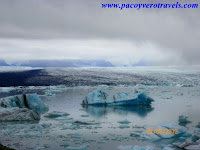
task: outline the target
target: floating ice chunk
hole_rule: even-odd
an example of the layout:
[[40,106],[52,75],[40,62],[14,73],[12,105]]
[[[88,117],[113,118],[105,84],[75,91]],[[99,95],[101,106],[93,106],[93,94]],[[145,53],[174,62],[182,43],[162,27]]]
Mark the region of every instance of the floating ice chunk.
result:
[[121,144],[118,148],[118,149],[123,150],[156,150],[151,146],[143,146],[145,147],[137,146],[122,146]]
[[169,147],[165,147],[161,150],[175,150],[173,148]]
[[172,145],[177,146],[179,148],[184,149],[184,147],[186,147],[192,144],[193,145],[195,144],[192,142],[185,142],[181,143],[179,142],[175,142],[177,143],[172,143]]
[[123,124],[129,124],[130,123],[126,118],[125,120],[119,121],[118,122],[118,123]]
[[45,147],[35,147],[34,150],[40,150],[45,149]]
[[99,122],[91,121],[83,120],[79,120],[81,121],[75,121],[74,124],[88,125],[99,125],[100,123]]
[[0,121],[26,121],[39,120],[40,118],[40,116],[36,111],[27,109],[28,108],[19,108],[15,107],[17,108],[0,108]]
[[44,115],[44,117],[53,118],[55,118],[71,115],[65,112],[55,111],[51,111],[53,112],[50,112]]
[[165,139],[176,137],[186,137],[191,136],[191,133],[186,130],[188,129],[184,127],[176,124],[174,123],[169,123],[169,124],[161,126],[158,126],[152,129],[155,130],[155,129],[157,130],[162,129],[163,132],[166,128],[167,130],[169,129],[173,129],[177,130],[177,134],[173,133],[171,134],[167,134],[151,133],[147,134],[147,132],[146,131],[142,133],[141,137],[143,138],[152,140]]
[[200,128],[200,121],[197,126],[196,124],[196,128]]
[[7,97],[0,100],[0,106],[4,108],[10,108],[14,107],[23,108],[33,109],[39,113],[42,113],[48,111],[48,105],[41,101],[41,100],[38,96],[38,95],[34,93],[34,94],[19,95]]
[[188,123],[192,121],[188,120],[188,116],[184,115],[180,115],[182,116],[179,116],[179,123]]
[[196,145],[190,145],[184,148],[184,149],[189,150],[200,150],[200,144]]
[[200,139],[200,129],[198,128],[194,130],[194,134],[193,134],[191,139],[194,143],[195,142]]
[[48,128],[52,126],[52,123],[42,123],[41,126],[45,127],[43,128]]
[[86,145],[82,145],[84,146],[76,147],[67,147],[66,150],[87,150],[88,148],[88,146]]
[[130,128],[130,126],[125,124],[121,125],[118,127],[121,129],[127,128]]
[[148,146],[142,147],[138,146],[134,146],[131,150],[155,150],[152,146]]
[[153,99],[147,96],[146,94],[142,93],[128,93],[124,92],[108,94],[111,93],[109,90],[94,90],[86,96],[82,103],[84,105],[124,105],[128,106],[133,105],[150,105],[153,100]]
[[119,147],[118,145],[118,149],[123,150],[131,150],[132,148],[132,146],[124,146],[120,145]]
[[81,117],[89,117],[89,115],[81,115]]
[[134,131],[136,132],[132,131],[134,132],[130,133],[130,136],[133,137],[137,137],[141,135],[141,133]]
[[63,130],[68,130],[66,129],[75,130],[79,127],[76,125],[69,125],[71,126],[67,125],[64,125],[62,129]]

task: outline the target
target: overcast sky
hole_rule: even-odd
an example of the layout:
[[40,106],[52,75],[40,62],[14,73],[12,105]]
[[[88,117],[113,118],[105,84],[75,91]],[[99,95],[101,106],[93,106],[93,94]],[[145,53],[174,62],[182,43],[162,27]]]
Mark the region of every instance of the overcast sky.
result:
[[[34,59],[105,59],[117,65],[128,65],[140,62],[144,62],[148,65],[171,65],[200,64],[200,41],[200,13],[199,9],[139,9],[141,10],[127,9],[122,10],[116,9],[101,9],[101,3],[140,3],[153,3],[157,2],[164,3],[172,3],[177,1],[169,0],[125,0],[53,0],[0,0],[0,58],[10,62]],[[196,3],[199,1],[187,0],[177,0],[183,3]]]

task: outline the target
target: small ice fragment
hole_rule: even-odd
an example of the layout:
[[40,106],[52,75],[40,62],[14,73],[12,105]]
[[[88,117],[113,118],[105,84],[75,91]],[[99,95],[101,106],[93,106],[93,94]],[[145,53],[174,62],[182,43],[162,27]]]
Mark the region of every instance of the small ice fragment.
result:
[[127,128],[130,128],[130,126],[125,124],[121,125],[118,127],[121,129]]
[[188,116],[184,115],[180,115],[182,116],[179,116],[179,123],[188,123],[192,121],[188,120]]
[[53,123],[42,123],[41,126],[43,126],[45,128],[49,128],[52,124]]
[[177,148],[185,149],[185,147],[196,144],[193,142],[184,142],[182,143],[178,142],[176,143],[172,143],[172,145],[179,147]]
[[69,129],[73,130],[77,129],[77,126],[75,125],[69,125],[71,126],[67,125],[64,125],[62,129],[63,130]]
[[122,146],[121,144],[118,148],[118,149],[123,150],[156,150],[151,146],[143,146],[145,147],[139,146]]
[[200,128],[200,121],[197,126],[196,124],[196,128]]
[[140,136],[142,134],[138,132],[133,132],[129,134],[131,135],[129,136],[133,137]]
[[88,148],[88,146],[86,145],[82,145],[84,146],[76,147],[70,147],[70,146],[65,149],[67,150],[87,150]]
[[101,124],[99,122],[91,121],[84,120],[86,121],[82,120],[84,121],[75,121],[74,124],[87,125],[96,125]]
[[81,115],[81,117],[89,117],[89,115]]
[[189,150],[200,150],[200,144],[198,145],[190,145],[184,148],[184,149]]
[[51,118],[55,118],[71,115],[65,112],[55,111],[51,111],[53,112],[50,112],[44,115],[44,117]]
[[118,123],[123,124],[129,124],[130,123],[126,118],[125,120],[119,121],[118,122]]
[[175,150],[173,148],[169,147],[165,147],[161,150]]

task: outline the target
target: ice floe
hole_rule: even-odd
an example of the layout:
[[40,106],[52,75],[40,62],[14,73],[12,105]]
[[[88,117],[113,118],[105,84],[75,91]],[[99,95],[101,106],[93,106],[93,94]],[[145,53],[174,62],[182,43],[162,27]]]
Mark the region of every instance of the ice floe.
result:
[[161,150],[175,150],[173,148],[169,147],[165,147]]
[[155,150],[154,147],[150,146],[142,146],[144,147],[140,146],[135,145],[137,146],[124,146],[120,145],[119,147],[118,145],[118,149],[123,150]]
[[125,120],[119,121],[118,122],[118,123],[123,124],[128,124],[132,122],[130,122],[126,119]]
[[29,121],[38,120],[40,119],[40,115],[34,110],[32,110],[25,108],[19,108],[15,107],[17,108],[0,108],[0,121]]
[[150,105],[152,101],[154,101],[153,99],[148,96],[144,93],[130,93],[124,92],[116,93],[112,93],[112,90],[108,89],[103,89],[101,90],[95,90],[89,93],[85,98],[82,103],[84,105],[124,105],[128,106],[133,105]]
[[186,115],[182,115],[180,116],[179,117],[179,123],[190,123],[192,121],[188,120],[188,116]]
[[44,117],[51,118],[55,118],[71,115],[65,112],[55,111],[51,111],[53,112],[50,112],[44,115]]
[[86,145],[82,145],[84,146],[76,147],[67,147],[66,150],[87,150],[88,148],[88,146]]

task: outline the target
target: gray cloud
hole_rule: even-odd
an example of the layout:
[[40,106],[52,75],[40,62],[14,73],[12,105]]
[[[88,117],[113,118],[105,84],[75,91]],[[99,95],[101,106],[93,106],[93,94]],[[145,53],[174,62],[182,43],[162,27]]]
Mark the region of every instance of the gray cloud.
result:
[[[31,59],[37,58],[37,53],[39,49],[43,52],[47,52],[47,49],[43,47],[34,48],[34,44],[42,43],[49,39],[51,39],[55,45],[60,45],[60,42],[56,43],[56,41],[72,40],[77,41],[87,40],[84,44],[90,46],[90,40],[95,40],[100,42],[89,47],[94,49],[92,57],[95,57],[95,53],[100,49],[112,49],[112,45],[122,41],[121,48],[114,46],[117,50],[109,51],[109,56],[107,57],[101,54],[100,57],[96,56],[96,58],[104,58],[116,61],[125,60],[130,54],[137,56],[129,58],[132,59],[144,60],[151,64],[172,64],[176,63],[196,64],[200,64],[200,52],[199,48],[200,30],[199,9],[143,9],[139,10],[129,9],[120,10],[116,9],[101,9],[101,3],[123,3],[126,1],[106,0],[90,0],[64,0],[60,1],[52,0],[19,0],[0,0],[0,38],[2,39],[0,45],[0,52],[3,53],[2,58],[6,59],[9,53],[11,55],[16,52],[25,56],[29,55]],[[139,1],[130,0],[125,3],[153,3],[157,2],[164,3],[172,3],[177,1],[171,0],[143,0]],[[81,56],[77,55],[77,58],[88,58],[92,52],[87,49],[79,47],[78,51],[85,51]],[[65,49],[66,57],[76,57],[74,53],[72,54],[69,46],[69,42],[66,42],[69,49]],[[181,3],[197,3],[197,1],[182,0]],[[32,47],[23,46],[27,48],[24,50],[22,43],[27,45],[27,40]],[[125,48],[127,53],[128,54],[119,57]],[[127,42],[133,45],[132,47],[129,45],[123,44]],[[54,51],[50,43],[49,50]],[[148,45],[152,46],[148,52]],[[63,52],[61,47],[57,51]],[[152,52],[155,47],[156,53]],[[150,59],[147,56],[155,57]],[[13,41],[15,41],[15,46],[13,46]],[[67,55],[68,50],[71,55]],[[113,54],[113,58],[111,53],[119,53],[117,54]],[[53,56],[54,52],[50,52]],[[45,59],[45,56],[41,57]]]

